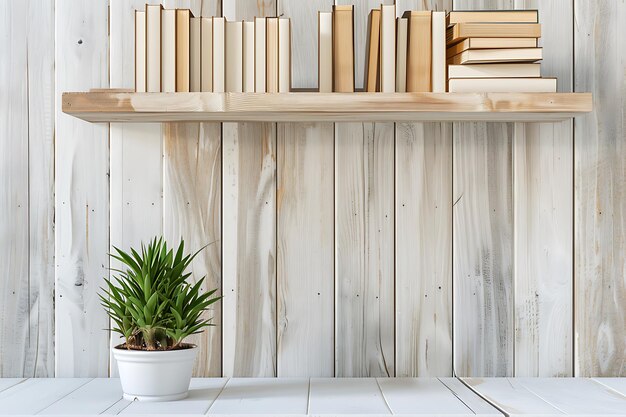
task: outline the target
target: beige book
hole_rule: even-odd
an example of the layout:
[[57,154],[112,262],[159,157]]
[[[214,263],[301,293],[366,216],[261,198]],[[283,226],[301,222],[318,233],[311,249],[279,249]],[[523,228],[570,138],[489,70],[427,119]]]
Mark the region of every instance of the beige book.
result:
[[206,92],[213,92],[213,19],[210,17],[203,17],[201,21],[201,91]]
[[192,17],[190,20],[190,91],[195,92],[201,92],[201,17]]
[[432,11],[406,11],[403,16],[408,19],[408,43],[406,92],[430,92],[432,88],[431,82],[432,60]]
[[484,49],[515,48],[533,48],[538,46],[536,38],[468,38],[449,47],[446,52],[447,59],[448,58],[469,49]]
[[446,72],[447,68],[446,61],[446,14],[442,11],[434,11],[432,14],[432,35],[431,46],[432,52],[431,65],[431,91],[440,93],[446,91],[446,81],[447,77]]
[[[395,28],[396,18],[396,12],[395,5],[381,5],[381,28],[380,32],[381,42],[380,52],[381,56],[380,62],[381,88],[381,92],[395,92],[396,86],[396,82],[395,78],[396,72],[395,68],[396,62],[396,32]],[[407,82],[410,76],[409,73],[410,67],[408,61],[410,59],[407,55]],[[410,48],[410,39],[409,46]]]
[[221,17],[213,17],[213,75],[213,92],[225,92],[225,18]]
[[355,87],[354,70],[354,9],[352,5],[336,6],[333,6],[333,28],[332,32],[333,42],[333,92],[354,92]]
[[408,22],[408,18],[397,18],[396,43],[397,47],[396,56],[396,92],[406,92],[407,50]]
[[278,33],[279,37],[278,53],[279,63],[278,65],[279,69],[279,92],[283,93],[290,92],[291,88],[291,23],[289,18],[279,18],[279,29]]
[[451,11],[447,17],[447,25],[449,26],[458,23],[538,23],[538,10],[493,10],[491,11]]
[[176,9],[163,9],[161,15],[161,63],[161,92],[176,92]]
[[449,78],[535,78],[540,77],[540,69],[541,65],[537,63],[506,63],[502,64],[479,64],[457,65],[450,65],[448,69],[449,74]]
[[187,9],[177,9],[176,12],[176,92],[190,92],[190,24],[191,12]]
[[225,92],[243,92],[243,21],[236,22],[226,22],[226,37],[225,60],[225,81],[226,83]]
[[262,17],[256,17],[254,22],[255,28],[255,92],[266,92],[266,18]]
[[151,5],[147,4],[146,7],[146,92],[161,92],[161,17],[162,5]]
[[243,22],[243,92],[255,92],[255,22]]
[[370,11],[368,19],[368,24],[366,50],[365,75],[364,86],[366,92],[375,92],[380,91],[380,13],[380,9],[374,9]]
[[332,52],[332,12],[319,12],[318,13],[318,92],[332,92],[333,85],[332,76],[333,71]]
[[502,37],[517,38],[541,38],[541,24],[535,23],[457,23],[447,29],[446,38],[448,45],[452,45],[467,38],[498,38]]
[[515,49],[493,49],[471,50],[467,50],[448,59],[447,62],[450,65],[473,64],[488,63],[521,62],[535,62],[542,59],[542,48],[517,48]]
[[146,92],[146,16],[145,11],[137,11],[135,13],[135,92]]
[[266,18],[266,89],[268,93],[277,93],[279,89],[279,83],[278,74],[279,70],[278,65],[278,18],[274,17]]
[[467,93],[480,92],[501,92],[505,93],[522,92],[538,93],[541,92],[556,92],[557,88],[557,82],[556,78],[478,78],[474,79],[449,79],[449,92]]

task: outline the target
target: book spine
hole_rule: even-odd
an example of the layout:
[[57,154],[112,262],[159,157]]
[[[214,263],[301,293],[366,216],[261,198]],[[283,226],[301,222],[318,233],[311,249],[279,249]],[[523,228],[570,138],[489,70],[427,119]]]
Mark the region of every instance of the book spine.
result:
[[225,81],[224,77],[225,71],[225,19],[222,17],[214,17],[213,19],[213,72],[213,92],[225,92]]
[[446,21],[445,12],[436,11],[432,13],[432,91],[439,93],[446,91],[446,71],[447,67],[446,62]]
[[201,31],[201,91],[206,92],[213,92],[213,22],[212,18],[202,18]]
[[190,91],[195,92],[201,91],[201,18],[197,17],[192,17],[190,20]]
[[254,60],[255,52],[255,22],[244,22],[243,25],[243,92],[255,92],[255,58]]
[[318,86],[319,92],[332,92],[333,80],[332,75],[333,71],[332,52],[332,12],[318,12]]
[[396,82],[395,78],[396,72],[395,68],[396,60],[396,32],[395,28],[396,16],[395,5],[381,5],[381,12],[381,92],[395,92],[396,86]]
[[161,92],[161,5],[146,5],[146,92]]
[[266,18],[257,18],[255,20],[255,92],[266,92]]
[[135,11],[135,92],[146,92],[146,22],[145,11]]
[[225,51],[226,57],[225,72],[226,92],[243,92],[243,86],[243,22],[239,21],[237,22],[226,22],[226,47]]
[[280,18],[279,21],[278,33],[279,43],[278,51],[279,85],[279,92],[283,93],[290,92],[291,86],[291,32],[290,19],[286,18]]
[[396,42],[397,46],[396,57],[396,92],[406,92],[407,58],[407,47],[408,25],[408,18],[398,18],[397,23]]

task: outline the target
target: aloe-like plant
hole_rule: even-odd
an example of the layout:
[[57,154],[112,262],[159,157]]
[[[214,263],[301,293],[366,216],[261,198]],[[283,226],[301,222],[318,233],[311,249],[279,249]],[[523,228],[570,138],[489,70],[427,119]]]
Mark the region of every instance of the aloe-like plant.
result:
[[193,285],[186,281],[192,275],[184,271],[203,248],[192,254],[185,254],[182,240],[175,251],[169,248],[163,238],[155,238],[147,245],[141,244],[140,253],[131,248],[130,254],[115,247],[111,257],[122,263],[123,269],[110,269],[117,274],[110,280],[105,278],[106,286],[99,295],[102,304],[114,324],[112,330],[122,335],[126,341],[123,346],[129,349],[152,350],[171,350],[185,347],[183,342],[186,337],[201,332],[206,326],[212,326],[211,319],[204,318],[203,313],[222,297],[215,296],[217,289],[201,293],[201,287],[206,277],[201,278]]

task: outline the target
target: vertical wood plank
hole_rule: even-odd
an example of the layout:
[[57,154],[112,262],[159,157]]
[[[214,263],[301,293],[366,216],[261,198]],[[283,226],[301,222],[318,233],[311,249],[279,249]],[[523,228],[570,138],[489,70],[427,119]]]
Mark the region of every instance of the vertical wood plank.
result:
[[[514,214],[514,237],[515,355],[515,376],[571,376],[573,371],[573,200],[573,133],[571,120],[560,123],[515,123],[513,152]],[[515,0],[515,7],[519,9],[538,9],[543,32],[540,42],[544,49],[544,59],[541,64],[542,76],[557,77],[559,91],[572,92],[573,28],[573,3],[569,0],[542,2],[534,0]]]
[[[452,228],[451,221],[452,199],[452,129],[450,123],[396,123],[396,198],[395,202],[396,222],[396,376],[452,376]],[[401,15],[406,10],[451,10],[451,1],[435,1],[397,0],[396,5],[397,14]]]
[[575,27],[575,91],[591,91],[594,95],[594,112],[575,119],[575,331],[576,335],[575,358],[575,376],[626,376],[626,281],[626,184],[626,124],[626,43],[625,39],[626,3],[605,0],[590,2],[575,0],[574,9],[577,23]]
[[[223,230],[223,286],[224,290],[223,349],[223,367],[225,376],[276,376],[276,143],[276,123],[223,123],[223,173],[224,177],[223,206],[224,217]],[[253,0],[236,0],[224,5],[224,16],[229,20],[239,20],[254,21],[254,16],[276,16],[276,2],[272,0],[260,2]]]
[[[57,111],[56,117],[55,166],[55,308],[55,321],[56,377],[107,376],[109,367],[109,342],[107,317],[98,300],[97,294],[108,271],[109,229],[109,205],[108,178],[109,150],[108,145],[109,125],[87,123]],[[56,107],[60,108],[61,93],[65,91],[85,91],[96,87],[108,87],[108,1],[57,0],[55,4],[55,27]]]

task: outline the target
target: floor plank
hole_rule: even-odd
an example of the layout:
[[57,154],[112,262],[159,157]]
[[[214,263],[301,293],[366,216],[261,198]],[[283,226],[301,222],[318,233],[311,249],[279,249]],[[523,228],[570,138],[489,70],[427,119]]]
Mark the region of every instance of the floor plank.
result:
[[478,416],[495,416],[493,415],[501,416],[502,413],[470,389],[457,378],[449,377],[451,378],[438,378],[446,387],[452,391],[457,398],[458,398]]
[[0,415],[34,415],[50,406],[90,381],[88,378],[58,378],[54,379],[29,379],[6,390],[0,392]]
[[595,381],[612,389],[626,395],[626,378],[594,378],[594,382]]
[[87,383],[44,409],[38,414],[47,415],[70,415],[103,414],[123,399],[123,393],[119,379],[97,378]]
[[18,384],[25,380],[22,378],[4,378],[0,379],[0,392],[1,392],[13,386]]
[[309,415],[328,414],[339,415],[344,414],[367,414],[390,415],[391,412],[379,387],[376,379],[372,378],[312,378],[310,382]]

